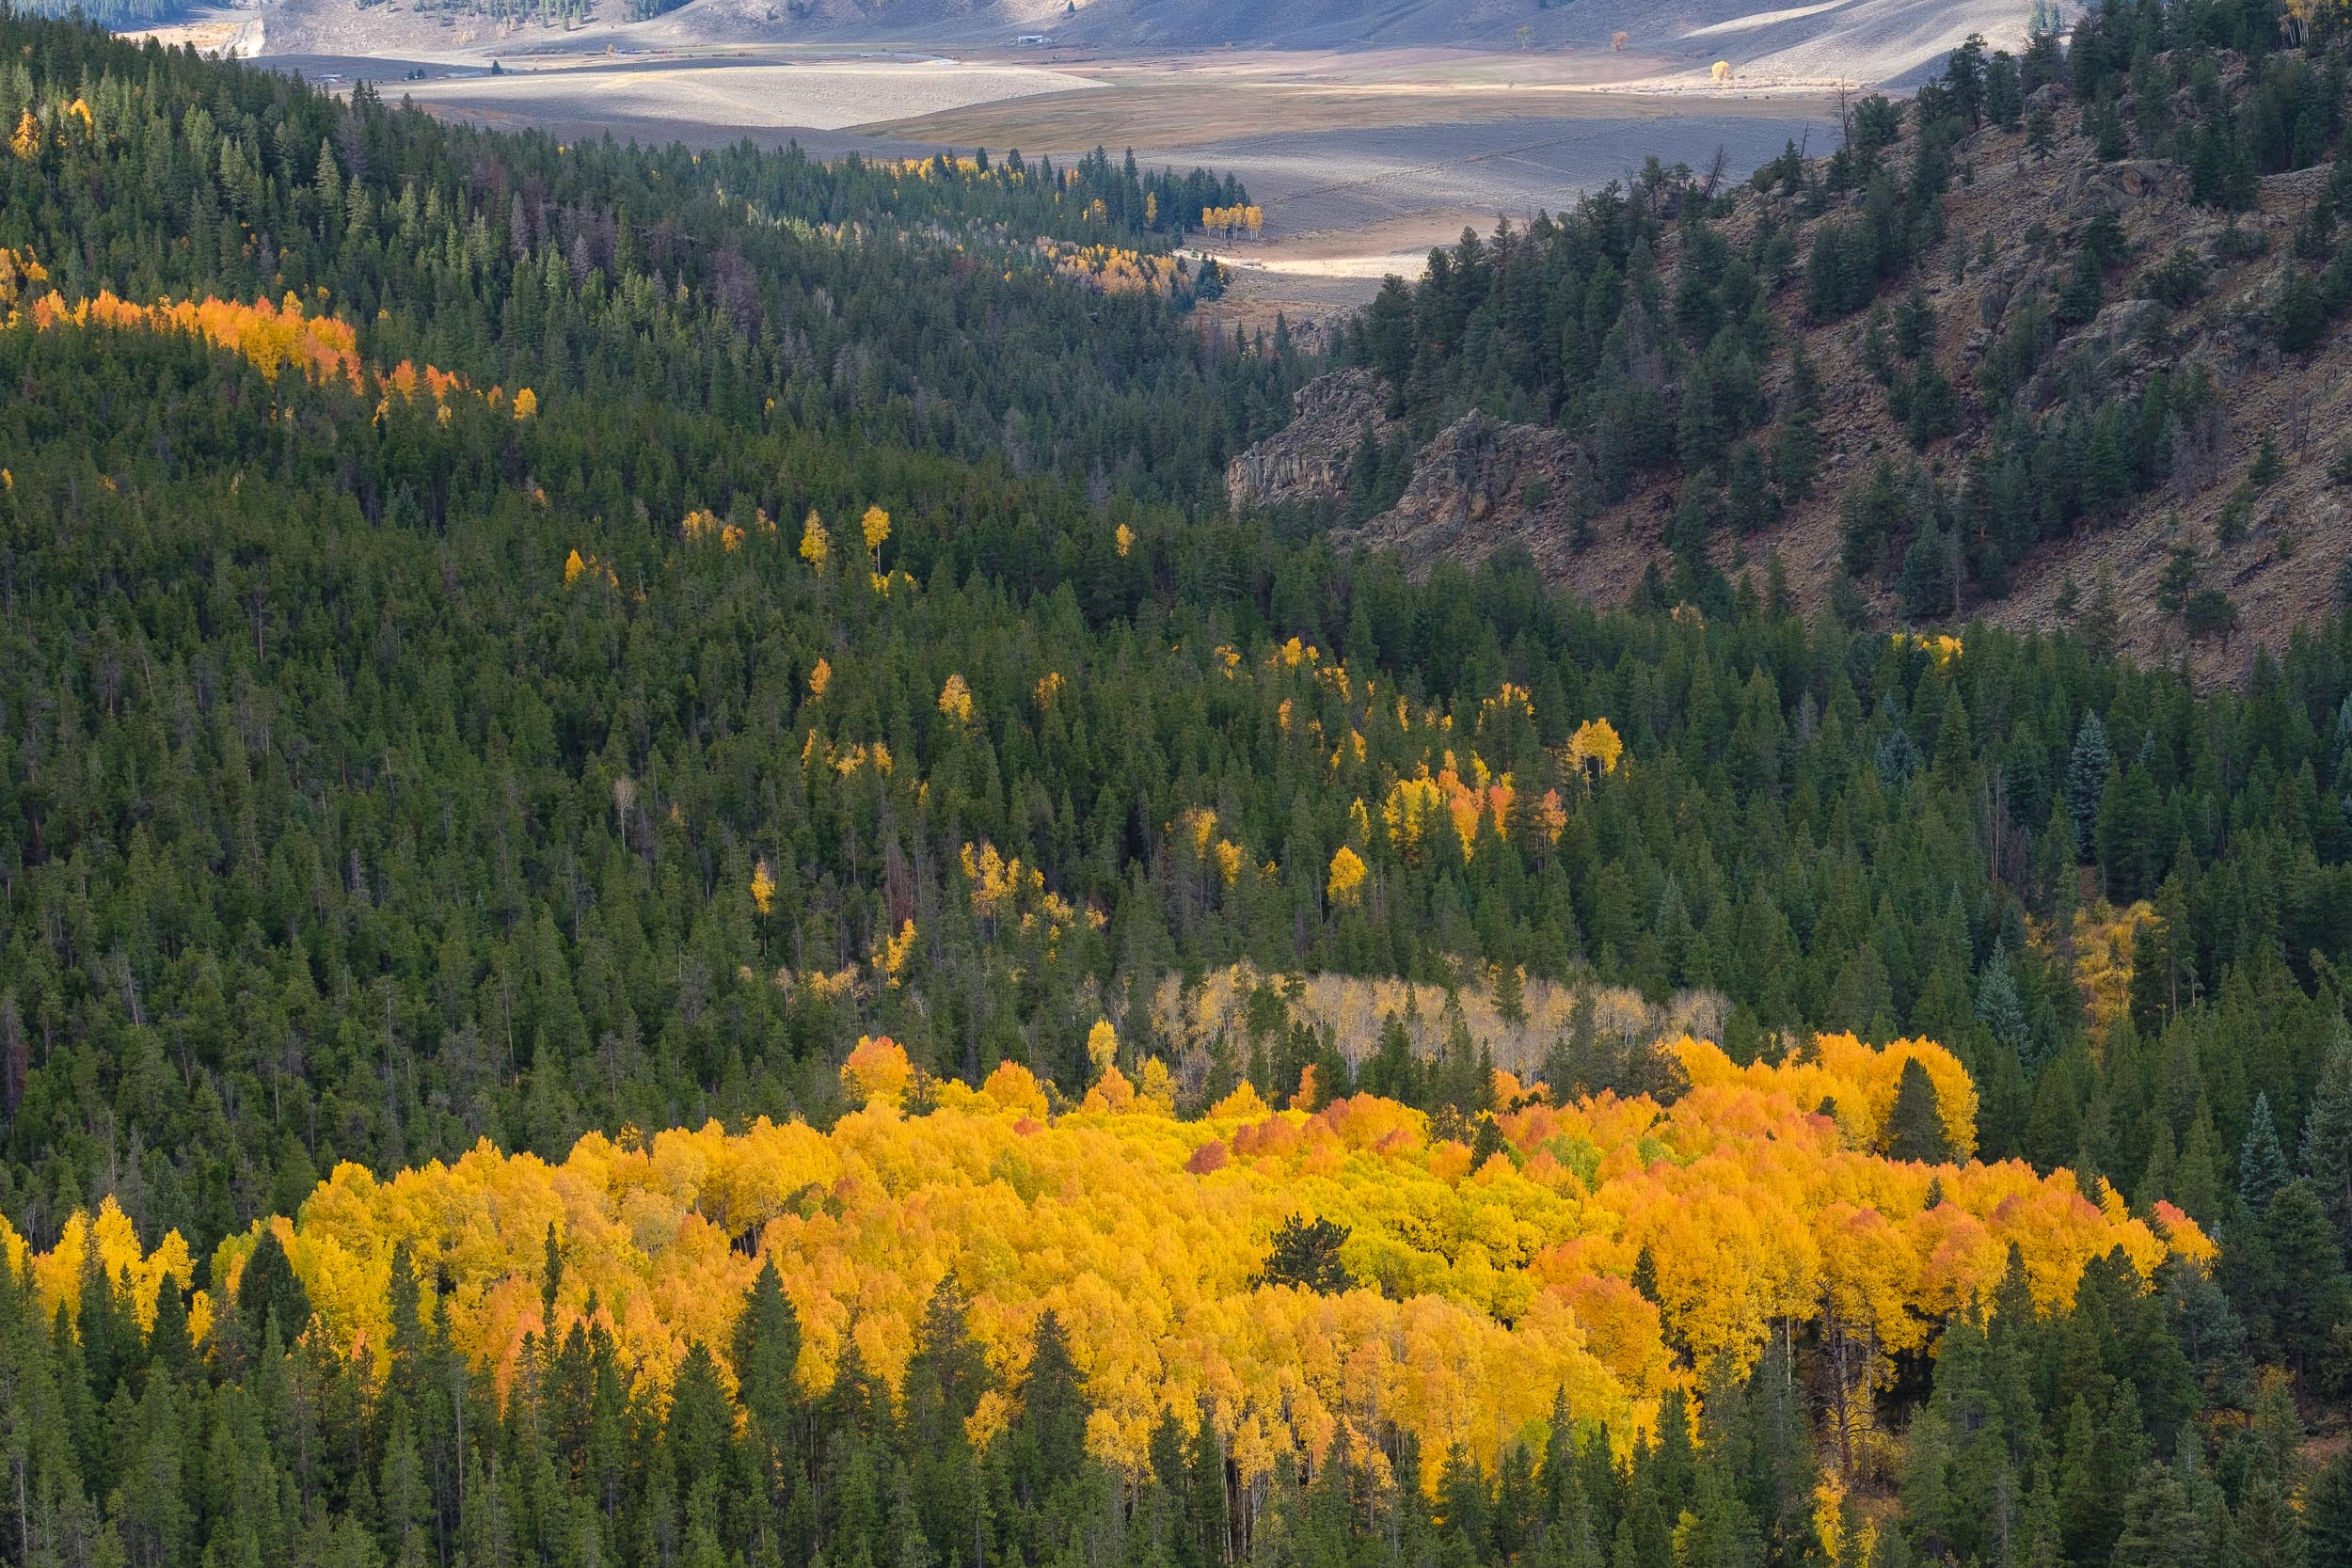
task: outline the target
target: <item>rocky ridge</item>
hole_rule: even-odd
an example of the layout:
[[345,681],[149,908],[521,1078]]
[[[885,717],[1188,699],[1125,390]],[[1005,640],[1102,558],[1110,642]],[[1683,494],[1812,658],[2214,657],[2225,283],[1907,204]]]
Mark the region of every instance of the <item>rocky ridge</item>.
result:
[[[1975,384],[1988,353],[2029,293],[2054,299],[2064,285],[2082,232],[2106,213],[2120,221],[2127,249],[2095,317],[2061,336],[2026,383],[2019,400],[2045,415],[2083,389],[2136,395],[2154,372],[2202,365],[2220,390],[2220,418],[2177,443],[2170,474],[2109,524],[2041,545],[2016,568],[2008,595],[1963,604],[1954,620],[2047,629],[2080,616],[2103,581],[2111,585],[2120,646],[2140,659],[2185,662],[2206,682],[2243,680],[2254,656],[2334,607],[2338,572],[2352,554],[2352,488],[2330,482],[2329,470],[2352,432],[2352,333],[2336,326],[2307,355],[2283,354],[2270,327],[2302,224],[2327,189],[2331,164],[2264,178],[2253,211],[2229,215],[2191,202],[2186,171],[2162,159],[2100,160],[2061,89],[2043,89],[2061,130],[2047,156],[2028,150],[2024,131],[1980,130],[1957,148],[1960,175],[1945,198],[1946,234],[1915,270],[1936,314],[1935,356],[1963,396],[1963,428],[1915,455],[1948,488],[1991,436],[1991,398]],[[1421,571],[1438,560],[1474,561],[1507,544],[1526,546],[1545,573],[1604,604],[1623,601],[1653,562],[1670,564],[1662,535],[1678,501],[1677,480],[1657,477],[1592,517],[1581,549],[1571,523],[1575,445],[1564,433],[1468,414],[1427,435],[1397,505],[1337,539],[1401,550]],[[1821,474],[1811,494],[1763,532],[1718,542],[1716,562],[1735,576],[1774,555],[1802,607],[1822,609],[1841,575],[1838,498],[1884,457],[1902,467],[1915,456],[1867,361],[1865,312],[1820,325],[1807,320],[1794,283],[1773,301],[1784,332],[1803,340],[1822,381]],[[1366,401],[1366,372],[1350,370],[1343,402],[1319,383],[1299,395],[1320,419],[1281,432],[1234,459],[1228,482],[1235,504],[1346,499],[1347,455],[1361,434],[1335,426]],[[2240,614],[2240,635],[2197,640],[2159,603],[2158,581],[2180,546],[2196,553],[2198,586],[2223,591]],[[1820,218],[1804,219],[1790,198],[1741,188],[1724,230],[1738,243],[1767,216],[1796,230],[1800,265]],[[2185,253],[2205,273],[2202,297],[2177,309],[2149,296],[2152,273]],[[2266,435],[2284,466],[2276,481],[2249,495],[2245,476]],[[1899,609],[1885,585],[1864,584],[1874,618],[1892,626]],[[1671,292],[1675,255],[1671,234],[1659,257]],[[1308,463],[1305,449],[1340,453],[1331,464]],[[1891,309],[1907,279],[1883,296]],[[1776,396],[1785,363],[1767,381]]]

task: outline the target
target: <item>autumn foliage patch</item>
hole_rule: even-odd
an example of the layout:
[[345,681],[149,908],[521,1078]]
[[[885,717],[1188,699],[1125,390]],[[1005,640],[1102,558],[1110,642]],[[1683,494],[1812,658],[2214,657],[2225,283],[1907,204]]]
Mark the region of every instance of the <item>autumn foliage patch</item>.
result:
[[[341,1166],[277,1232],[336,1353],[374,1358],[389,1342],[389,1267],[399,1243],[438,1282],[453,1342],[478,1363],[509,1376],[542,1321],[544,1241],[552,1224],[564,1252],[556,1326],[593,1310],[644,1377],[665,1381],[695,1343],[720,1348],[761,1258],[776,1259],[805,1329],[799,1377],[822,1389],[850,1345],[893,1386],[904,1375],[926,1300],[950,1269],[971,1293],[973,1332],[1014,1386],[1041,1310],[1059,1312],[1098,1402],[1088,1441],[1105,1461],[1137,1467],[1163,1411],[1209,1411],[1246,1477],[1265,1473],[1293,1446],[1316,1453],[1341,1433],[1409,1429],[1430,1452],[1463,1444],[1488,1463],[1564,1389],[1574,1415],[1626,1433],[1653,1419],[1659,1398],[1711,1364],[1753,1365],[1779,1322],[1833,1323],[1882,1375],[1947,1315],[1991,1294],[2014,1246],[2040,1307],[2069,1304],[2085,1264],[2119,1247],[2144,1278],[2171,1255],[2203,1265],[2213,1245],[2169,1204],[2137,1218],[2111,1190],[2015,1163],[1922,1164],[1883,1153],[1906,1064],[1925,1069],[1957,1148],[1969,1148],[1975,1091],[1951,1053],[1924,1040],[1876,1048],[1831,1035],[1786,1064],[1739,1067],[1706,1041],[1676,1042],[1691,1090],[1669,1107],[1644,1098],[1527,1104],[1500,1117],[1501,1148],[1481,1162],[1416,1110],[1365,1094],[1315,1111],[1274,1111],[1245,1087],[1198,1121],[1180,1120],[1109,1064],[1082,1108],[1048,1119],[1046,1087],[1017,1063],[1001,1066],[981,1087],[923,1083],[893,1042],[865,1040],[844,1067],[844,1090],[863,1104],[825,1134],[800,1123],[582,1139],[560,1165],[490,1148],[379,1181],[355,1164]],[[31,1264],[52,1303],[74,1297],[91,1244],[137,1281],[190,1270],[176,1235],[149,1259],[119,1217],[103,1216]],[[1269,1248],[1287,1224],[1341,1227],[1345,1288],[1329,1294],[1264,1282]],[[233,1292],[259,1227],[220,1245],[211,1277]],[[1009,1411],[993,1393],[974,1421],[993,1429]]]

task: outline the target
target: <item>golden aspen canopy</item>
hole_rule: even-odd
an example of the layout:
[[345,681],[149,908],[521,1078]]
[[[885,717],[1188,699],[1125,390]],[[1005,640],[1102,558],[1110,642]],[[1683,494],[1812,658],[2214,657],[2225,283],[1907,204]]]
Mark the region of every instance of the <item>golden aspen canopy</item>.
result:
[[[380,1181],[356,1164],[340,1166],[278,1230],[336,1352],[375,1357],[388,1342],[389,1268],[403,1243],[421,1275],[446,1278],[450,1333],[462,1352],[505,1377],[541,1322],[541,1262],[550,1224],[564,1254],[556,1328],[594,1307],[643,1376],[663,1384],[694,1342],[721,1350],[760,1259],[775,1259],[805,1328],[799,1376],[822,1389],[850,1344],[894,1386],[903,1375],[926,1300],[949,1270],[972,1294],[972,1328],[998,1370],[1016,1383],[1039,1313],[1052,1307],[1069,1327],[1097,1405],[1089,1445],[1106,1461],[1138,1469],[1162,1412],[1209,1412],[1247,1477],[1295,1442],[1311,1453],[1381,1411],[1441,1453],[1459,1441],[1486,1464],[1565,1392],[1573,1416],[1626,1433],[1653,1418],[1658,1397],[1719,1358],[1752,1366],[1774,1323],[1835,1312],[1883,1357],[1923,1347],[1939,1317],[1989,1295],[2015,1246],[2041,1307],[2069,1303],[2085,1264],[2119,1247],[2143,1279],[2170,1256],[2204,1266],[2213,1245],[2169,1204],[2137,1218],[2113,1193],[2014,1163],[1926,1165],[1884,1157],[1887,1117],[1907,1061],[1926,1069],[1957,1148],[1969,1148],[1975,1093],[1957,1059],[1936,1043],[1823,1036],[1782,1064],[1737,1066],[1715,1045],[1685,1037],[1671,1046],[1692,1086],[1674,1105],[1610,1096],[1555,1107],[1537,1096],[1496,1119],[1503,1147],[1480,1163],[1412,1108],[1368,1095],[1279,1112],[1241,1090],[1197,1121],[1173,1117],[1165,1066],[1148,1059],[1138,1085],[1101,1060],[1116,1039],[1097,1026],[1103,1079],[1080,1109],[1050,1117],[1048,1090],[1018,1063],[1000,1066],[977,1090],[947,1080],[929,1085],[929,1114],[910,1115],[918,1076],[893,1041],[862,1039],[842,1071],[854,1110],[825,1133],[799,1122],[581,1139],[561,1164],[489,1148]],[[1330,1219],[1349,1230],[1341,1257],[1353,1287],[1331,1296],[1257,1283],[1272,1234],[1292,1215]],[[46,1298],[72,1300],[87,1236],[139,1280],[189,1270],[176,1235],[146,1257],[119,1217],[103,1215],[32,1265]],[[232,1292],[259,1227],[221,1243],[211,1277]],[[1655,1295],[1632,1283],[1647,1252]]]

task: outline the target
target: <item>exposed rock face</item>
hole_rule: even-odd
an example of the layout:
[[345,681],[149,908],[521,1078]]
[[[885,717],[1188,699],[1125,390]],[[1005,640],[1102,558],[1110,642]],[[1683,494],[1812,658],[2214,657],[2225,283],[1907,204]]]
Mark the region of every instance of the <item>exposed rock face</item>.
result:
[[1398,549],[1421,564],[1440,557],[1474,562],[1508,542],[1525,545],[1540,562],[1554,563],[1566,553],[1567,504],[1575,484],[1576,444],[1558,429],[1501,423],[1472,412],[1456,419],[1422,449],[1406,487],[1395,506],[1351,533],[1348,542]]
[[2186,201],[2191,189],[2187,171],[2179,166],[2154,160],[2137,159],[2085,166],[2074,171],[2060,198],[2062,214],[2072,220],[2087,220],[2105,211],[2122,213],[2135,203],[2154,200]]
[[1387,399],[1377,377],[1369,370],[1354,369],[1323,375],[1302,387],[1294,398],[1296,415],[1290,426],[1236,455],[1229,465],[1226,483],[1229,501],[1235,509],[1293,500],[1343,499],[1347,491],[1350,462],[1368,426],[1376,441],[1388,441],[1395,426],[1385,413]]

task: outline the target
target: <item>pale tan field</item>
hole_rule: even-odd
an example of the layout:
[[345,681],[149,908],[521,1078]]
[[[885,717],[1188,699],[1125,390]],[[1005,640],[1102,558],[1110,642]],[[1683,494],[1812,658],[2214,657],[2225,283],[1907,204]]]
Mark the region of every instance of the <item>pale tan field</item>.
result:
[[218,54],[226,57],[255,58],[267,50],[266,25],[261,12],[217,9],[180,24],[127,32],[122,36],[135,40],[153,40],[167,48],[191,47],[203,54]]
[[835,130],[882,119],[933,115],[1007,98],[1097,90],[1099,84],[1073,72],[1010,64],[977,64],[944,59],[784,59],[749,57],[716,60],[566,65],[403,84],[403,89],[428,105],[511,118],[608,123],[618,135],[632,127],[691,122],[723,127]]
[[1652,119],[1685,113],[1813,114],[1834,83],[1753,76],[1718,89],[1688,63],[1629,53],[1515,55],[1415,49],[1365,54],[1210,52],[1174,59],[1087,59],[1073,62],[1099,89],[1086,93],[996,99],[934,114],[869,122],[861,128],[911,140],[1043,150],[1125,145],[1161,149],[1225,145],[1245,137],[1523,120]]

